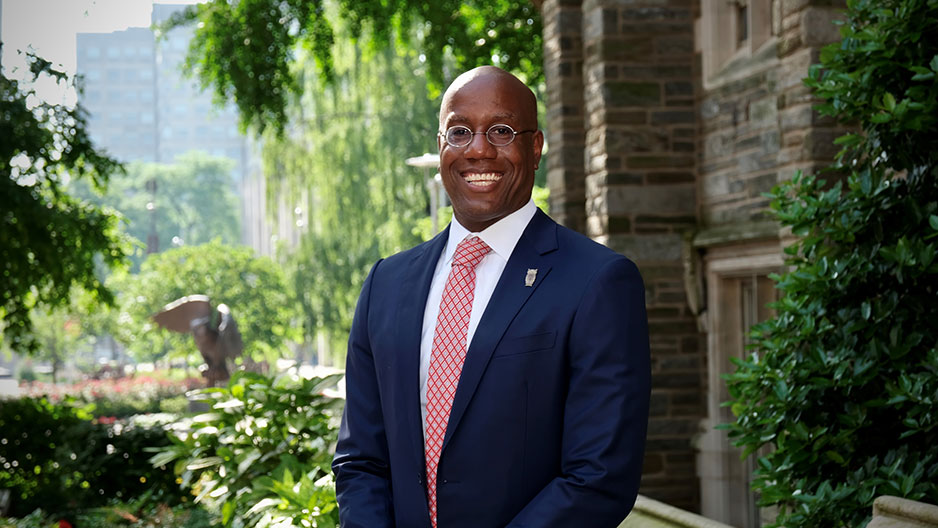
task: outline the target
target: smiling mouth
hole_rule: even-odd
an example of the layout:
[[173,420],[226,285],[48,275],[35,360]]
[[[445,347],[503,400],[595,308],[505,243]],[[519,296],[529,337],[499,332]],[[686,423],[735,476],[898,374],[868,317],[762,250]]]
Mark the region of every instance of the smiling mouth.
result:
[[471,185],[479,187],[487,187],[493,185],[500,180],[502,176],[501,173],[489,172],[484,173],[470,172],[464,172],[462,175],[465,181]]

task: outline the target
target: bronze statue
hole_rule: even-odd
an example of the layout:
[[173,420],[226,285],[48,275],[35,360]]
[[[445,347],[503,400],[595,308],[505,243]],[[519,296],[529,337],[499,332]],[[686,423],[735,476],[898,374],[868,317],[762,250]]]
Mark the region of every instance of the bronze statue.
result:
[[240,333],[228,307],[224,304],[219,304],[213,311],[208,296],[204,295],[190,295],[176,300],[164,307],[162,311],[151,317],[162,328],[181,333],[192,333],[197,347],[206,365],[201,369],[209,387],[225,385],[230,376],[227,362],[242,354],[243,345]]

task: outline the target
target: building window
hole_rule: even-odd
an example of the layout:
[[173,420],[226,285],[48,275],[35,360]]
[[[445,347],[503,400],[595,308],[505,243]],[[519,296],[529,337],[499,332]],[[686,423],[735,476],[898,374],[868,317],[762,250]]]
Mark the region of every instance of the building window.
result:
[[697,39],[697,47],[702,56],[703,78],[706,88],[708,83],[718,82],[720,77],[736,62],[750,58],[774,38],[772,18],[774,10],[773,6],[782,0],[702,0]]
[[108,47],[106,53],[108,58],[116,58],[120,57],[120,48],[116,47]]
[[90,46],[86,48],[86,56],[90,58],[95,58],[100,57],[101,53],[100,48],[99,48],[95,46]]
[[722,376],[735,370],[730,358],[746,358],[749,354],[747,347],[750,343],[749,330],[751,326],[772,316],[773,312],[767,305],[777,299],[777,291],[768,275],[783,270],[782,252],[778,241],[710,249],[706,257],[707,311],[708,340],[707,363],[708,390],[707,397],[708,414],[699,443],[698,472],[700,479],[702,515],[739,528],[757,528],[772,521],[773,511],[758,508],[758,498],[750,488],[755,456],[740,460],[740,450],[733,445],[725,430],[714,429],[716,425],[735,420],[729,408],[721,405],[730,398]]
[[736,33],[737,37],[736,39],[737,49],[743,47],[748,44],[749,36],[749,23],[748,6],[745,1],[741,0],[737,2],[737,6],[735,16]]

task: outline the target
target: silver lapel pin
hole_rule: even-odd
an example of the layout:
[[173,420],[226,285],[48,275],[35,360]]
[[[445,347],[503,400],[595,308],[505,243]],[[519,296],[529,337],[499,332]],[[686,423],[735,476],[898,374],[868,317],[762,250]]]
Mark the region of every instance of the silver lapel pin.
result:
[[525,278],[525,287],[532,287],[536,279],[538,269],[528,269]]

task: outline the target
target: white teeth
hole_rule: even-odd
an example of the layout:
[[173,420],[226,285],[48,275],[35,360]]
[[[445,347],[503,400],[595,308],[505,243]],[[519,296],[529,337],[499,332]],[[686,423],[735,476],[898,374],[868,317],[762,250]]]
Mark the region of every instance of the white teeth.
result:
[[475,184],[489,184],[493,183],[497,181],[501,178],[500,174],[496,173],[465,173],[464,176],[467,182]]

